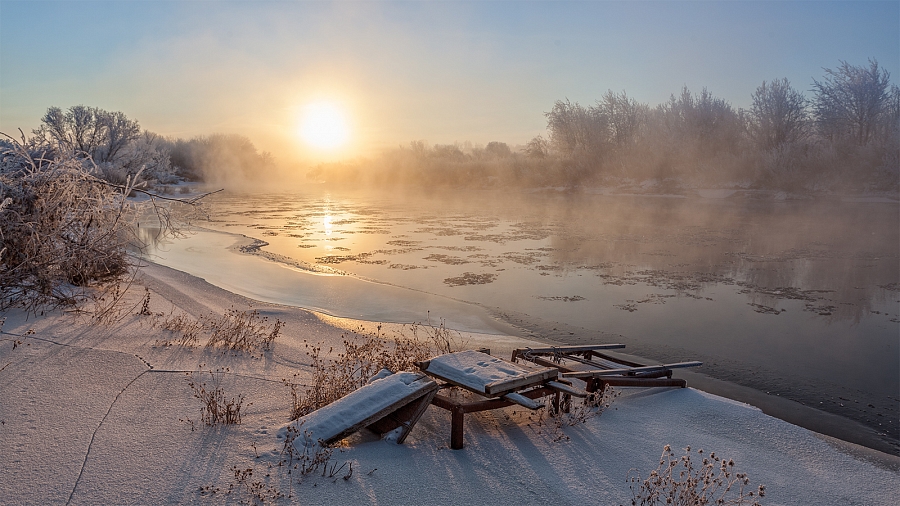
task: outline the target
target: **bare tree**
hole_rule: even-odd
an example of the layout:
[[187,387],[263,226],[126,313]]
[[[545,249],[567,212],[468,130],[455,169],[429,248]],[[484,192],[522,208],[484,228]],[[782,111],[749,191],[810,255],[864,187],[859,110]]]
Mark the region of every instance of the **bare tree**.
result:
[[768,84],[764,81],[752,95],[753,102],[750,110],[749,125],[750,135],[760,147],[766,150],[775,148],[786,143],[793,143],[804,139],[808,132],[808,113],[806,108],[807,102],[802,93],[791,87],[787,78],[775,80]]
[[824,69],[826,75],[822,81],[813,80],[813,91],[815,95],[813,103],[816,120],[821,134],[831,140],[847,139],[859,146],[866,146],[877,132],[880,119],[886,112],[889,99],[888,91],[890,74],[874,60],[869,60],[869,67],[849,65],[845,60],[836,70]]

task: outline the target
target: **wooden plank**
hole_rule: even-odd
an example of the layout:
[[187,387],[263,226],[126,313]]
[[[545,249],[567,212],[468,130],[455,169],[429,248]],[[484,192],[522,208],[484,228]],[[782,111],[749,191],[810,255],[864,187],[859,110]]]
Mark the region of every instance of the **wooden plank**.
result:
[[551,378],[555,379],[558,375],[557,369],[551,368],[536,370],[473,350],[445,354],[417,364],[423,372],[451,384],[465,388],[475,393],[492,397],[497,397],[514,390],[535,385]]
[[503,395],[503,399],[507,400],[532,410],[535,410],[544,407],[544,405],[533,400],[520,394],[513,392]]
[[[329,444],[339,440],[365,427],[372,425],[410,403],[414,402],[423,396],[432,395],[438,390],[438,384],[423,374],[419,379],[415,380],[416,386],[413,391],[384,405],[379,409],[369,413],[352,413],[352,421],[335,433],[327,433],[319,435],[314,428],[311,436],[317,440],[322,440],[324,444]],[[344,402],[353,402],[361,396],[365,396],[372,384],[365,386],[330,404],[298,420],[298,423],[319,417],[328,417],[346,410]],[[385,422],[386,426],[391,422]],[[394,425],[395,428],[400,425]]]
[[640,373],[647,373],[677,368],[694,367],[702,365],[703,362],[695,361],[668,364],[616,369],[598,369],[586,371],[563,372],[562,376],[568,378],[584,378],[612,376],[621,375],[621,376],[632,375]]
[[687,382],[683,379],[644,378],[621,377],[597,378],[598,382],[611,386],[632,387],[677,387],[684,388]]
[[598,350],[616,349],[625,348],[625,344],[601,344],[603,345],[565,346],[538,348],[532,348],[514,349],[512,356],[512,361],[519,357],[529,360],[524,354],[543,355],[561,353],[574,353]]
[[566,366],[538,356],[539,357],[532,357],[528,359],[523,359],[529,361],[535,364],[540,365],[547,367],[555,368],[561,371],[570,371],[575,370]]
[[[336,435],[323,441],[328,444],[338,441],[361,429],[370,425],[376,421],[385,417],[402,407],[409,401],[408,397],[397,401],[389,405],[375,413],[352,425]],[[433,395],[437,390],[437,384],[433,382],[434,384],[419,391],[419,396],[424,395]]]
[[541,383],[551,378],[556,379],[559,373],[556,369],[547,368],[509,379],[495,381],[484,386],[484,393],[492,397],[521,388]]
[[634,362],[617,357],[613,357],[607,354],[601,353],[595,351],[587,353],[589,359],[596,357],[611,362],[621,364],[625,366],[632,367],[640,367],[646,365],[641,363]]
[[549,381],[545,384],[552,389],[578,397],[582,398],[586,397],[590,394],[586,391],[573,386],[569,385],[556,381]]

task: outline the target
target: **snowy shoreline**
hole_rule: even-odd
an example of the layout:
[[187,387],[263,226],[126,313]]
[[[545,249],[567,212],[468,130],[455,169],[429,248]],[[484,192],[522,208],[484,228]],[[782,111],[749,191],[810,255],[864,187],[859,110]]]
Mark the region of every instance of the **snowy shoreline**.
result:
[[[234,468],[252,468],[265,487],[285,494],[273,503],[420,504],[478,503],[513,504],[625,504],[632,498],[625,479],[632,468],[645,475],[655,468],[663,446],[703,448],[736,461],[737,469],[768,488],[764,504],[848,503],[891,504],[900,492],[898,458],[837,441],[764,414],[759,409],[694,389],[626,389],[609,410],[579,425],[557,429],[535,423],[525,415],[504,410],[467,417],[465,450],[448,450],[449,415],[431,407],[402,446],[359,433],[333,456],[336,462],[352,461],[355,473],[345,481],[309,476],[301,481],[278,473],[280,445],[274,434],[287,423],[291,401],[281,382],[306,364],[302,340],[337,347],[352,324],[299,309],[249,300],[184,273],[150,263],[130,291],[128,309],[110,326],[92,326],[74,316],[55,312],[30,317],[19,311],[7,311],[0,348],[0,464],[6,471],[0,487],[0,503],[232,503],[247,499],[247,490],[236,485]],[[257,358],[209,349],[157,345],[166,335],[137,314],[144,292],[141,284],[150,290],[152,312],[184,311],[196,317],[251,305],[263,315],[287,322],[272,351]],[[186,371],[196,371],[202,366],[204,371],[229,368],[221,386],[230,394],[242,393],[248,401],[242,425],[211,427],[179,420],[198,419],[199,403],[184,380]],[[509,342],[495,341],[496,356],[519,343],[512,337]]]

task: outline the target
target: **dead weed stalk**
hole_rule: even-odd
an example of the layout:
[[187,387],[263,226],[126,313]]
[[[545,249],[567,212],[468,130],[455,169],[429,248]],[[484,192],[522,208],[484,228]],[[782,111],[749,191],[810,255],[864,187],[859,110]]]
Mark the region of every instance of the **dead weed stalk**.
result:
[[[193,372],[186,373],[188,384],[195,396],[202,401],[201,414],[201,420],[210,427],[218,424],[241,424],[241,412],[244,395],[233,397],[229,400],[221,386],[221,381],[224,375],[230,371],[226,368],[208,372],[211,378],[211,383],[196,379]],[[202,376],[202,369],[198,372],[198,376]]]
[[665,445],[657,469],[653,470],[647,479],[642,480],[640,474],[628,477],[629,486],[633,496],[631,504],[645,506],[668,504],[688,506],[713,504],[720,505],[738,505],[759,506],[758,498],[765,497],[765,485],[760,485],[754,490],[746,490],[750,485],[748,474],[736,472],[734,460],[720,458],[713,452],[705,457],[702,449],[697,451],[698,458],[702,458],[702,465],[695,467],[690,446],[686,447],[684,455],[677,458],[669,445]]

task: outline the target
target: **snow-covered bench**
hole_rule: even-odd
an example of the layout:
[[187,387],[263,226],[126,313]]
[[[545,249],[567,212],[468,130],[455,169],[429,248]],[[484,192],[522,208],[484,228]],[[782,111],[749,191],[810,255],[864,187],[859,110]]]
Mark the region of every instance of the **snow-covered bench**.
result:
[[[294,421],[297,436],[294,440],[295,447],[302,451],[302,447],[317,444],[326,445],[337,441],[363,428],[367,428],[379,434],[383,434],[396,430],[396,443],[401,444],[426,409],[438,389],[438,384],[422,373],[410,372],[395,373],[386,375],[381,374],[368,384],[332,403]],[[287,427],[282,431],[287,432]]]
[[560,405],[560,394],[584,397],[587,393],[558,378],[558,370],[550,367],[528,368],[490,355],[488,350],[470,350],[445,354],[417,364],[422,371],[448,384],[461,387],[480,396],[473,400],[458,400],[445,395],[436,394],[431,402],[436,406],[451,411],[451,449],[463,449],[464,414],[495,409],[517,404],[533,410],[544,406],[534,399],[552,395],[554,406],[558,409]]

